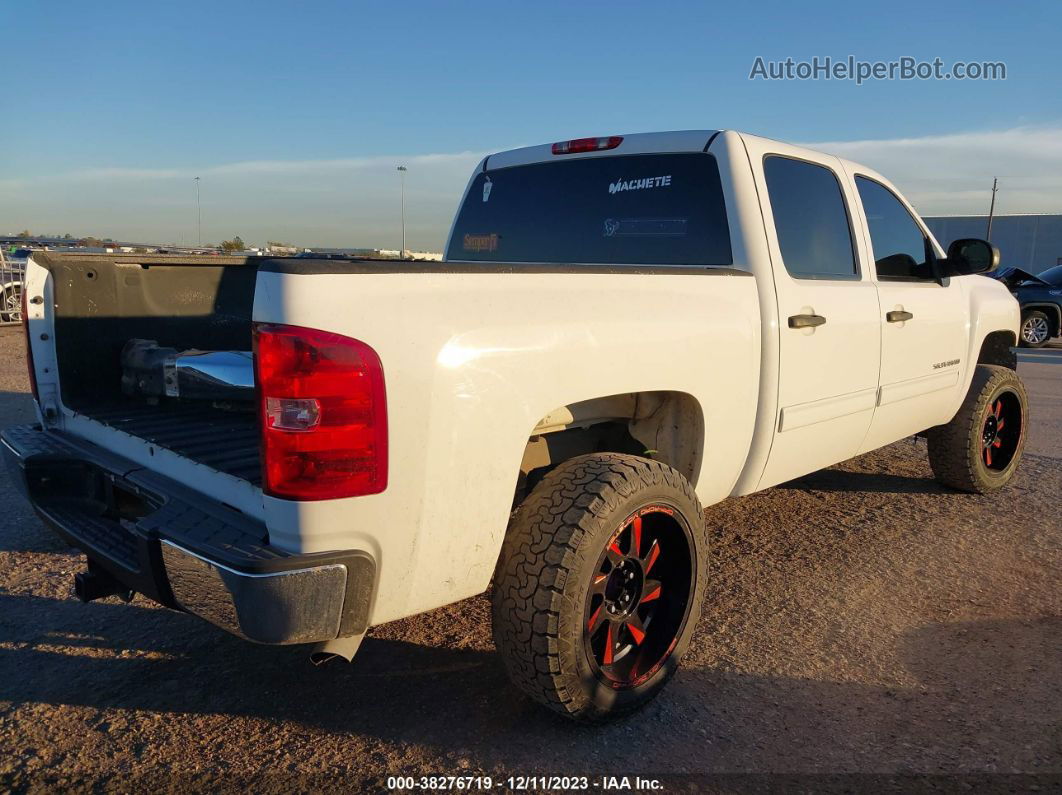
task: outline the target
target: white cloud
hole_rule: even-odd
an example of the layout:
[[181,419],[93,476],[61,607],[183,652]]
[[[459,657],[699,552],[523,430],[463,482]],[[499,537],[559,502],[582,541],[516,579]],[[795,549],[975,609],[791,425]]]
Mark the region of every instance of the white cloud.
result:
[[1004,213],[1039,212],[1062,212],[1062,127],[1017,127],[1005,130],[963,133],[896,139],[817,142],[807,146],[866,164],[883,174],[899,187],[920,213],[925,215],[946,214],[985,214],[988,210],[992,178],[999,177],[996,211]]
[[80,170],[48,179],[81,180],[112,179],[190,179],[196,176],[274,174],[280,175],[333,173],[339,171],[373,170],[383,168],[394,170],[398,164],[428,166],[456,163],[464,164],[470,160],[478,161],[484,153],[461,152],[428,154],[405,156],[400,155],[314,160],[274,160],[242,161],[199,168],[171,169],[101,168]]

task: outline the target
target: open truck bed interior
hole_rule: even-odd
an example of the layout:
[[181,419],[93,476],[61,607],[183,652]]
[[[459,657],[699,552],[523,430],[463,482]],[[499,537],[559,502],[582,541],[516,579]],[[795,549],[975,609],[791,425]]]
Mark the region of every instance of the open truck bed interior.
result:
[[62,403],[67,409],[215,469],[259,485],[260,477],[258,418],[253,404],[215,404],[208,401],[186,402],[164,397],[155,401],[122,393],[122,349],[131,338],[149,339],[177,350],[251,351],[251,310],[260,258],[207,256],[179,258],[173,256],[56,254],[34,254],[34,261],[48,269],[53,276],[55,312],[55,341]]

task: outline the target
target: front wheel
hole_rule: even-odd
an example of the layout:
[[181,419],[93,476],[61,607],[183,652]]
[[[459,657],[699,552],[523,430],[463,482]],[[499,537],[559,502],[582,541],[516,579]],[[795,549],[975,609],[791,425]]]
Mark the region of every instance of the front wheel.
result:
[[1024,386],[1016,372],[1002,366],[977,364],[968,395],[954,418],[947,424],[930,429],[927,433],[929,461],[937,480],[944,484],[963,491],[985,494],[1003,488],[1013,479],[1024,448],[1027,424],[1028,402]]
[[630,455],[604,453],[581,456],[562,463],[544,478],[514,514],[502,552],[493,590],[493,635],[512,682],[533,699],[566,717],[596,723],[629,713],[655,697],[676,671],[699,615],[707,579],[706,537],[702,509],[689,483],[679,472],[659,462]]
[[1022,319],[1020,330],[1020,343],[1022,347],[1039,348],[1046,344],[1050,337],[1050,323],[1046,314],[1037,310],[1026,312]]

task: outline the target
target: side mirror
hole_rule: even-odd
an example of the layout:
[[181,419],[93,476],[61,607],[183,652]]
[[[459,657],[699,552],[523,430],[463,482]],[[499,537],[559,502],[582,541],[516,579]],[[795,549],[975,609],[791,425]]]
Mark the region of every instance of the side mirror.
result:
[[956,276],[991,272],[998,267],[1000,260],[1000,253],[998,249],[988,242],[980,239],[959,239],[952,242],[948,248],[946,260],[940,263],[942,270],[942,276]]

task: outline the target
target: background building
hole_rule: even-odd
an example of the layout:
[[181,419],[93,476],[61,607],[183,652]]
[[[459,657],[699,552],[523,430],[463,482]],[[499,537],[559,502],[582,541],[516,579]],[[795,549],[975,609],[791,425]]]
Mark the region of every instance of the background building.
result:
[[[992,226],[991,241],[1001,251],[1001,266],[1015,266],[1035,274],[1062,263],[1062,214],[1014,214],[994,216]],[[945,216],[927,217],[923,219],[934,235],[945,249],[951,241],[961,238],[986,238],[987,228],[987,215],[971,216]]]

